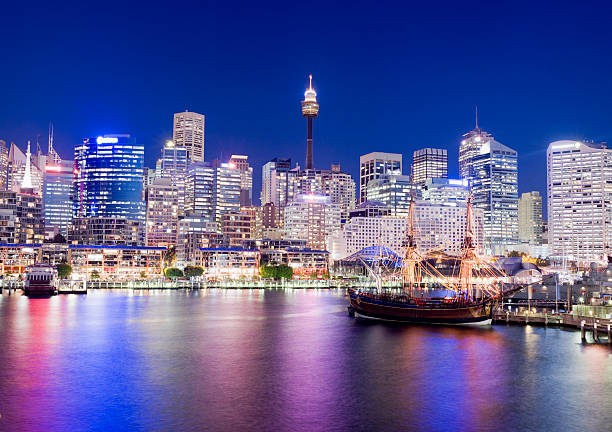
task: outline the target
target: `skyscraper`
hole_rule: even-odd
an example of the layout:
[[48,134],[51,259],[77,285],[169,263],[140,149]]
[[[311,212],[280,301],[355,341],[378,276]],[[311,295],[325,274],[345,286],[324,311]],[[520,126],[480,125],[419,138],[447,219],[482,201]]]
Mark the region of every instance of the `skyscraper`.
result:
[[522,194],[518,201],[519,235],[519,239],[521,243],[528,243],[534,245],[541,245],[542,243],[543,226],[542,217],[542,197],[538,191],[534,191]]
[[185,182],[189,161],[187,148],[176,146],[173,141],[167,141],[163,147],[160,162],[158,177],[169,179],[177,189],[177,194],[178,212],[179,216],[184,215],[185,193]]
[[369,181],[376,179],[384,175],[402,175],[402,155],[394,153],[373,152],[360,157],[360,171],[359,194],[359,202],[362,203],[368,199],[367,193],[367,188]]
[[43,210],[45,226],[45,230],[49,237],[60,234],[67,239],[68,228],[72,220],[72,203],[71,199],[73,191],[73,161],[60,161],[56,163],[57,159],[53,159],[46,165],[43,184]]
[[8,185],[7,181],[8,177],[8,149],[4,140],[0,140],[0,191],[7,190]]
[[308,247],[317,250],[326,250],[328,237],[340,228],[340,207],[336,204],[332,204],[329,197],[320,195],[307,195],[299,195],[285,208],[284,217],[285,239],[306,239]]
[[415,151],[413,154],[413,163],[412,168],[413,182],[420,185],[425,184],[427,179],[436,179],[447,178],[448,174],[448,158],[446,149],[429,148],[426,148]]
[[187,148],[187,157],[193,162],[204,161],[205,139],[205,116],[194,112],[187,111],[174,114],[173,133],[173,142],[175,146]]
[[504,246],[518,244],[518,156],[516,151],[494,140],[492,136],[478,128],[465,135],[469,137],[462,141],[460,151],[460,169],[463,178],[468,179],[473,197],[474,207],[484,209],[484,248],[487,253],[500,254],[504,253]]
[[291,159],[283,159],[275,158],[263,165],[262,170],[262,189],[260,197],[261,204],[273,203],[276,208],[284,207],[291,199],[290,192],[291,179],[297,172],[291,170]]
[[319,112],[319,105],[316,99],[316,93],[312,87],[312,75],[309,75],[310,82],[308,90],[306,90],[304,99],[301,103],[302,114],[307,120],[307,142],[306,165],[306,169],[314,169],[313,160],[312,128],[312,120],[317,117]]
[[609,183],[612,178],[612,151],[605,143],[599,143],[563,140],[552,142],[547,148],[547,189],[549,241],[550,252],[553,257],[563,257],[585,264],[594,261],[604,261],[611,254],[612,228],[612,190]]
[[395,174],[385,174],[370,180],[367,185],[367,200],[370,201],[380,202],[389,208],[392,216],[398,216],[407,217],[411,198],[414,191],[410,176]]
[[151,184],[147,186],[145,191],[146,211],[146,245],[155,247],[176,245],[177,239],[178,217],[178,193],[177,188],[169,178],[157,178]]
[[145,205],[143,201],[143,181],[144,147],[138,144],[128,135],[105,135],[94,138],[85,138],[81,144],[75,146],[74,174],[73,215],[78,218],[98,216],[123,218],[144,224],[145,218]]

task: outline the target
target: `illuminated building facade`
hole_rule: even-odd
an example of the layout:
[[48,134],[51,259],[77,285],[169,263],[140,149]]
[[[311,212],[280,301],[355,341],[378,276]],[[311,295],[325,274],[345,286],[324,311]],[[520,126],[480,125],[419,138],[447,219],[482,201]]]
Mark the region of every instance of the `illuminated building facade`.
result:
[[299,195],[285,208],[284,217],[284,226],[285,238],[294,239],[306,239],[308,248],[320,250],[325,250],[327,246],[327,237],[337,230],[341,228],[340,217],[340,209],[338,205],[331,203],[329,197],[320,195]]
[[552,142],[547,148],[547,192],[548,214],[548,238],[551,256],[558,258],[563,258],[585,264],[595,261],[605,261],[611,253],[612,231],[612,150],[604,143],[599,143],[563,140]]
[[145,224],[145,205],[143,201],[143,183],[144,147],[135,143],[128,135],[106,135],[102,137],[84,139],[82,144],[75,146],[73,208],[73,217],[78,218],[98,217],[121,218]]
[[29,158],[29,169],[30,185],[35,195],[42,196],[43,188],[43,176],[47,157],[39,153],[31,154],[31,143],[28,141],[27,149],[25,153],[12,142],[10,148],[8,155],[7,168],[7,189],[16,192],[20,192],[26,172],[26,166]]
[[367,188],[368,188],[367,195],[369,201],[374,201],[382,203],[391,210],[391,216],[407,216],[411,198],[411,194],[414,189],[411,182],[410,176],[400,175],[386,174],[374,179],[369,180]]
[[307,120],[307,142],[306,165],[306,169],[314,169],[313,158],[313,150],[312,127],[313,119],[317,117],[319,112],[319,105],[316,98],[316,93],[312,86],[312,75],[309,76],[310,82],[309,89],[307,89],[304,95],[304,99],[301,103],[302,114]]
[[491,138],[480,146],[479,153],[471,158],[468,165],[473,174],[470,184],[474,207],[484,210],[484,231],[485,253],[499,255],[503,253],[505,246],[518,243],[518,156],[517,152]]
[[277,211],[276,218],[278,222],[278,226],[282,226],[283,220],[283,209],[293,198],[293,188],[292,190],[293,179],[299,171],[291,169],[291,159],[281,159],[275,158],[263,165],[262,170],[262,188],[260,198],[262,207],[270,202],[274,205],[274,209]]
[[0,191],[7,190],[8,186],[8,149],[4,140],[0,140]]
[[229,161],[229,165],[236,168],[240,171],[241,175],[240,204],[243,207],[247,207],[252,205],[252,195],[253,173],[253,168],[249,166],[248,156],[242,155],[232,155]]
[[52,239],[56,234],[60,234],[67,239],[68,232],[68,228],[72,220],[72,206],[73,180],[74,176],[73,171],[73,162],[59,160],[57,164],[46,164],[43,185],[43,210],[46,236]]
[[163,148],[160,162],[158,178],[170,179],[172,183],[177,189],[178,199],[177,197],[179,215],[184,215],[185,195],[185,183],[189,162],[187,148],[176,146],[173,141],[167,141]]
[[38,244],[43,242],[44,238],[44,230],[42,206],[42,201],[41,197],[33,193],[33,188],[24,189],[20,192],[6,191],[0,191],[0,243],[7,244]]
[[90,277],[95,271],[101,280],[114,281],[127,281],[147,278],[154,279],[163,277],[163,255],[167,248],[160,247],[93,245],[69,245],[68,256],[68,263],[72,265],[74,274]]
[[93,216],[89,217],[73,218],[71,224],[68,229],[68,241],[73,244],[104,245],[118,245],[141,246],[145,243],[145,229],[143,222],[126,219],[122,217],[115,217]]
[[244,241],[249,240],[255,237],[257,213],[256,208],[242,208],[240,212],[233,213],[227,213],[222,215],[222,232],[225,241],[227,241],[230,247],[242,246]]
[[204,269],[204,277],[209,280],[230,279],[251,278],[259,275],[259,264],[260,254],[259,250],[254,249],[234,248],[201,248],[199,251],[199,263]]
[[420,198],[425,201],[441,204],[467,204],[467,200],[469,195],[468,181],[464,179],[463,180],[453,179],[428,179],[420,186]]
[[446,149],[429,148],[426,148],[415,151],[413,154],[412,174],[414,184],[420,185],[425,183],[429,179],[445,179],[448,175],[448,157]]
[[385,175],[402,175],[402,155],[394,153],[373,152],[360,157],[360,170],[359,193],[359,202],[361,203],[367,200],[374,200],[374,198],[368,196],[368,183]]
[[521,243],[526,243],[534,245],[542,245],[543,226],[542,211],[542,197],[538,191],[531,192],[523,193],[519,199],[518,204],[519,232],[519,239]]
[[217,232],[217,224],[205,218],[196,216],[188,216],[179,219],[176,250],[177,265],[181,267],[198,264],[198,250],[203,247],[218,247],[223,245],[223,235]]
[[145,192],[146,210],[146,245],[151,246],[164,247],[175,245],[177,241],[178,217],[178,191],[176,187],[169,178],[159,178],[154,180],[152,184],[147,187]]
[[205,116],[194,112],[187,111],[174,114],[173,131],[173,144],[178,147],[184,147],[187,151],[187,158],[192,162],[199,162],[204,161],[205,137]]

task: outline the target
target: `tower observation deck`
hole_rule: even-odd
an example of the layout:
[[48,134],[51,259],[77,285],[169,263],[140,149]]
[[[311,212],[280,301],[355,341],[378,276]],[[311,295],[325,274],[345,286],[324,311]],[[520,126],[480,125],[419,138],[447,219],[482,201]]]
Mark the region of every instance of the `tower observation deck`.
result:
[[307,120],[307,142],[306,165],[306,169],[313,169],[313,167],[312,129],[312,120],[318,116],[319,108],[316,98],[316,93],[312,86],[312,75],[309,75],[310,82],[309,86],[304,95],[304,99],[301,103],[302,110],[302,114]]

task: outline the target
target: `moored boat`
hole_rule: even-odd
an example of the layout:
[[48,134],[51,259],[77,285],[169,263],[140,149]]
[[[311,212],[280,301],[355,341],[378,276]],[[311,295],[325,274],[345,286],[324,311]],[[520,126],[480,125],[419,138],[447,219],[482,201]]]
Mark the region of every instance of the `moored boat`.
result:
[[25,295],[33,297],[45,297],[58,294],[57,285],[57,269],[47,264],[41,263],[30,266],[26,269],[24,291]]

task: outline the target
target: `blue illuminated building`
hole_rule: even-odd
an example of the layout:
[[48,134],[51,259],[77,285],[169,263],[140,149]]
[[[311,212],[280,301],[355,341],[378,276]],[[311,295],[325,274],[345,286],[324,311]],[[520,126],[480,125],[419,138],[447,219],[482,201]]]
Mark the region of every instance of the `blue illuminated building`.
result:
[[47,164],[45,169],[43,187],[43,211],[46,231],[50,232],[54,235],[58,233],[67,238],[68,227],[72,220],[72,204],[71,199],[73,191],[73,161],[62,161],[59,163]]
[[105,217],[124,218],[132,221],[145,222],[145,204],[143,198],[143,182],[144,146],[136,144],[135,140],[128,135],[106,135],[96,138],[87,138],[80,144],[75,147],[74,170],[73,212],[74,218]]

